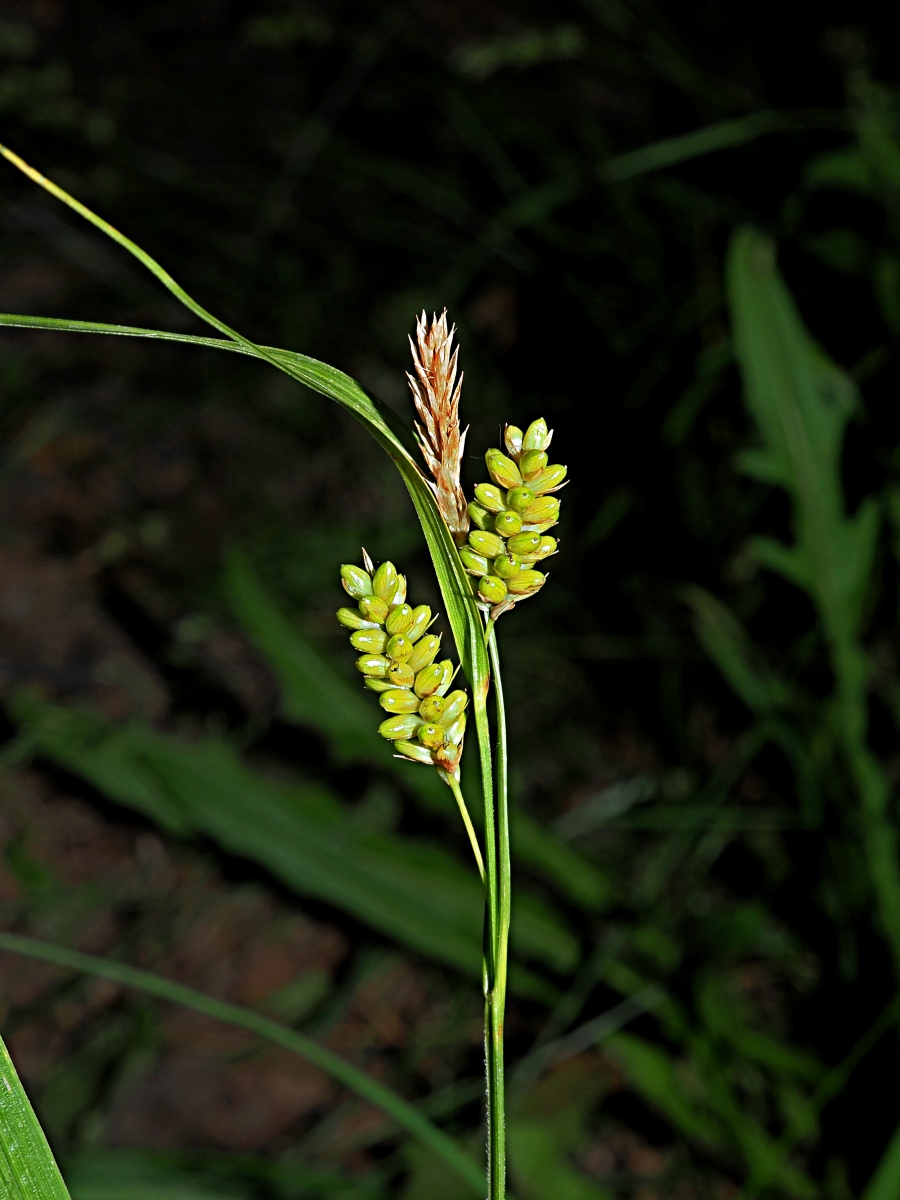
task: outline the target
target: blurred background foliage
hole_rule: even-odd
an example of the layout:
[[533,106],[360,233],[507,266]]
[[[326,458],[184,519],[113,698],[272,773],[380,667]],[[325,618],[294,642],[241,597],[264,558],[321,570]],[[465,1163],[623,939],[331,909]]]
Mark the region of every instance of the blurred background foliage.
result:
[[[679,11],[644,0],[192,3],[11,0],[0,9],[2,139],[146,247],[199,299],[251,338],[308,352],[349,372],[409,420],[406,337],[418,310],[448,307],[462,346],[472,485],[504,422],[547,417],[572,477],[550,587],[501,623],[511,713],[517,890],[510,1042],[512,1183],[519,1200],[761,1196],[889,1199],[900,1194],[896,1099],[900,890],[894,832],[900,685],[897,560],[900,549],[900,116],[887,6],[824,4],[793,27],[783,5],[709,2]],[[7,329],[0,338],[0,683],[4,703],[0,899],[4,927],[131,962],[295,1025],[385,1081],[478,1154],[481,1118],[478,888],[446,790],[380,744],[337,623],[337,565],[368,550],[407,569],[414,598],[436,602],[427,560],[401,483],[367,435],[334,407],[256,364],[181,347]],[[199,1015],[6,953],[0,978],[4,1034],[79,1200],[467,1196],[466,1185],[313,1067]],[[7,169],[0,193],[0,309],[196,331],[189,317],[102,238]]]

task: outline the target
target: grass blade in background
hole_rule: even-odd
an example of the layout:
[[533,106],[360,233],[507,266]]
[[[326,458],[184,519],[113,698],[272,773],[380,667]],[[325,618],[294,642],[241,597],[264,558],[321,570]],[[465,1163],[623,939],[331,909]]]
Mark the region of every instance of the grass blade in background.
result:
[[0,1039],[0,1194],[4,1200],[69,1200],[69,1194],[43,1132],[24,1090],[4,1044]]
[[[317,1042],[262,1015],[207,995],[158,975],[117,962],[26,937],[0,932],[0,949],[38,959],[71,970],[111,980],[249,1031],[306,1059],[393,1118],[399,1126],[421,1141],[480,1192],[484,1188],[480,1168],[460,1150],[452,1140],[412,1106],[381,1083]],[[37,1135],[43,1136],[28,1105],[33,1127],[25,1120],[10,1127],[22,1129],[23,1143],[30,1160],[33,1153],[39,1165],[48,1162],[56,1167],[44,1140],[44,1158],[40,1159]],[[68,1200],[68,1194],[57,1171],[60,1191],[22,1191],[23,1200]],[[27,1101],[7,1056],[4,1061],[4,1081],[9,1077],[18,1088],[25,1105]],[[21,1103],[13,1111],[14,1122],[21,1109]],[[0,1096],[0,1115],[4,1115],[3,1100]]]

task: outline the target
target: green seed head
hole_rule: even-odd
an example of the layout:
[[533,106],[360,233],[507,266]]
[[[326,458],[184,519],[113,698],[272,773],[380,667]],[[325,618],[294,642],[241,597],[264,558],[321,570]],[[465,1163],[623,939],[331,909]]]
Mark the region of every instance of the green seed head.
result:
[[372,589],[377,597],[390,604],[394,601],[399,584],[399,576],[394,564],[389,561],[385,561],[376,570],[372,580]]
[[468,702],[468,696],[466,692],[461,690],[455,690],[446,697],[445,706],[442,716],[442,722],[445,726],[455,721],[460,714],[466,709]]
[[497,603],[503,599],[507,593],[507,587],[503,580],[495,575],[486,575],[479,580],[478,587],[478,592],[484,600],[490,603]]
[[541,545],[541,535],[533,532],[524,532],[509,539],[507,550],[509,554],[521,558],[527,555],[535,553]]
[[368,620],[357,611],[343,606],[336,614],[338,622],[346,628],[353,630],[369,630],[378,628],[378,623],[372,620]]
[[521,485],[522,481],[521,475],[517,466],[511,459],[506,457],[500,450],[493,448],[486,452],[486,463],[489,474],[497,486],[506,489]]
[[427,605],[422,605],[415,607],[412,611],[413,621],[411,627],[406,631],[406,635],[412,643],[417,642],[431,622],[432,616],[430,607]]
[[340,569],[341,579],[345,591],[357,601],[372,593],[372,581],[369,575],[360,568],[349,564],[343,564]]
[[495,517],[495,529],[498,535],[505,537],[513,536],[521,532],[523,522],[520,514],[511,509],[506,509]]
[[508,452],[513,459],[517,461],[523,449],[523,431],[515,425],[506,425],[504,436],[504,441]]
[[381,694],[379,698],[379,703],[388,713],[404,714],[417,713],[419,700],[412,692],[406,689],[392,689]]
[[516,512],[521,513],[529,507],[534,501],[535,495],[529,487],[521,486],[510,489],[507,494],[507,504],[508,508]]
[[492,568],[492,572],[505,581],[514,577],[522,568],[522,564],[520,560],[514,556],[508,555],[500,555],[493,561]]
[[425,667],[416,674],[414,685],[414,691],[421,699],[436,693],[442,683],[444,674],[443,667],[439,664],[432,664]]
[[548,462],[548,457],[545,451],[536,449],[531,449],[524,452],[519,463],[520,472],[524,480],[531,486],[534,479],[541,474]]
[[476,553],[486,558],[491,559],[504,551],[504,541],[496,534],[480,530],[471,530],[469,534],[469,544]]
[[467,507],[467,511],[472,525],[481,530],[492,530],[494,525],[494,517],[492,513],[478,503],[470,502]]
[[444,744],[445,731],[441,725],[429,723],[420,725],[417,735],[421,744],[432,750],[441,748]]
[[482,483],[476,486],[475,495],[477,503],[485,509],[492,513],[501,512],[506,506],[503,490],[492,484]]
[[486,574],[489,569],[489,561],[485,556],[478,554],[469,546],[464,546],[459,551],[461,560],[467,571],[474,575],[479,576]]
[[522,514],[523,522],[527,525],[545,525],[554,523],[558,520],[559,510],[559,500],[552,496],[545,495],[537,498]]
[[401,633],[406,634],[414,622],[413,609],[405,603],[392,608],[387,617],[385,624],[387,631],[390,635]]
[[525,432],[523,439],[523,450],[528,451],[533,449],[540,450],[545,450],[549,447],[553,432],[548,430],[547,423],[542,417],[531,423]]
[[415,678],[415,673],[407,662],[396,661],[391,663],[387,673],[387,678],[397,687],[409,689],[412,688]]
[[416,714],[400,714],[388,718],[379,725],[378,732],[385,739],[394,741],[399,740],[404,740],[414,737],[419,727],[422,723],[421,718]]
[[402,756],[412,761],[429,765],[434,765],[435,761],[430,750],[421,744],[408,741],[398,741],[394,743],[394,749]]
[[417,672],[434,661],[440,649],[441,641],[440,636],[433,634],[427,634],[417,641],[412,654],[408,660],[408,665],[413,671]]
[[451,660],[442,660],[439,664],[443,671],[443,679],[436,691],[436,695],[444,696],[450,688],[454,675],[454,667]]
[[396,634],[387,641],[385,649],[386,655],[394,661],[402,662],[408,659],[412,653],[413,648],[413,644],[405,634]]
[[371,690],[380,693],[391,689],[396,685],[388,679],[367,676],[364,681],[366,687]]
[[509,583],[509,591],[516,595],[529,595],[538,590],[543,584],[546,578],[541,572],[532,569],[522,571],[513,579]]
[[557,489],[561,485],[567,474],[567,468],[561,464],[554,464],[545,468],[530,482],[530,486],[537,496]]
[[383,624],[388,614],[388,607],[387,603],[375,595],[371,595],[362,598],[359,603],[359,610],[368,620]]
[[430,695],[423,699],[418,709],[419,715],[422,719],[428,722],[434,722],[439,721],[446,707],[446,703],[444,699],[436,695]]
[[366,653],[360,656],[356,662],[357,669],[364,675],[384,678],[387,674],[390,664],[390,660],[380,654]]
[[400,604],[405,603],[407,594],[407,578],[403,575],[398,575],[398,586],[392,601],[390,603],[392,607]]
[[358,630],[351,635],[350,641],[354,648],[362,652],[369,652],[380,655],[384,652],[387,636],[381,628]]

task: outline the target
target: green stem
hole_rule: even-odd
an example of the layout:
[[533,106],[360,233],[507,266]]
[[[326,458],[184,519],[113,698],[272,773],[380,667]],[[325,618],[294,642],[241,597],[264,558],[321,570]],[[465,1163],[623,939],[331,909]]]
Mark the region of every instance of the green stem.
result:
[[498,649],[495,631],[491,622],[486,632],[494,686],[496,722],[496,742],[495,765],[496,785],[498,905],[496,926],[494,983],[486,1005],[486,1038],[490,1047],[489,1058],[488,1096],[491,1112],[489,1200],[502,1200],[505,1195],[505,1122],[504,1033],[508,947],[511,910],[511,867],[508,804],[508,757],[505,710]]
[[485,884],[485,870],[481,851],[469,812],[459,784],[453,775],[448,772],[440,772],[443,777],[450,787],[458,806],[475,857],[482,883]]
[[303,1057],[388,1115],[401,1127],[425,1145],[479,1193],[483,1193],[484,1182],[480,1169],[452,1140],[413,1107],[378,1081],[310,1038],[252,1011],[217,999],[160,976],[108,959],[86,954],[24,936],[0,932],[0,950],[42,960],[67,969],[104,978],[195,1010],[211,1018],[242,1028]]

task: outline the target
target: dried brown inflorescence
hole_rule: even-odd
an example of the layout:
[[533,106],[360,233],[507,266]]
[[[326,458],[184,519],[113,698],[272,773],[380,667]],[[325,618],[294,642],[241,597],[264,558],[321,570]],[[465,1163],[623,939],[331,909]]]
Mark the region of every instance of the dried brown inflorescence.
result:
[[415,374],[407,374],[421,424],[416,424],[419,444],[428,467],[434,478],[432,486],[441,513],[455,541],[460,545],[465,542],[470,525],[466,502],[460,482],[460,471],[466,431],[460,432],[459,404],[463,375],[457,376],[458,349],[453,347],[455,326],[449,329],[445,309],[440,318],[433,315],[430,325],[424,311],[417,320],[415,343],[410,337]]

